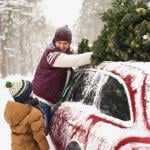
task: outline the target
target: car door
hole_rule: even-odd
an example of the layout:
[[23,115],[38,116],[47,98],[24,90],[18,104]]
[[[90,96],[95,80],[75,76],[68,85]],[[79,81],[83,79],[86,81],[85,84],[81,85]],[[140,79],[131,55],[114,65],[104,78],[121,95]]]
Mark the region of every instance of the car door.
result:
[[[116,79],[116,77],[106,73],[100,71],[82,70],[83,71],[78,71],[64,93],[63,98],[65,101],[74,102],[78,102],[84,105],[84,109],[79,111],[83,113],[88,113],[84,116],[88,117],[85,120],[83,127],[86,126],[86,130],[88,130],[88,136],[86,133],[85,135],[87,140],[91,135],[91,137],[95,137],[95,141],[100,140],[104,142],[105,144],[108,139],[107,134],[103,135],[102,139],[99,139],[102,137],[93,136],[92,134],[96,134],[94,130],[92,131],[92,129],[95,125],[88,124],[88,127],[87,125],[88,119],[90,119],[92,123],[97,117],[99,121],[94,124],[98,123],[99,124],[98,126],[100,132],[101,128],[108,128],[107,124],[111,124],[111,126],[109,126],[109,130],[114,129],[120,129],[121,126],[133,121],[131,110],[131,105],[129,99],[129,94],[127,94],[127,90],[123,84],[123,81],[122,83]],[[95,111],[96,112],[89,112],[83,111],[87,105],[88,106],[94,107]],[[93,139],[89,139],[87,144],[86,142],[87,147],[90,143],[93,144],[97,144],[98,146],[98,142],[93,143]],[[90,133],[89,129],[94,133],[90,134],[89,133]],[[90,108],[89,111],[91,111]],[[76,126],[75,123],[74,126]]]

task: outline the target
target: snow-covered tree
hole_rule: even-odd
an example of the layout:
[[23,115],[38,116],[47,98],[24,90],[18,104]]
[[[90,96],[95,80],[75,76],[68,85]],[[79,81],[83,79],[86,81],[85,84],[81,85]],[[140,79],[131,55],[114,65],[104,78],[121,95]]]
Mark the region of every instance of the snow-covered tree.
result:
[[13,74],[17,73],[26,74],[30,72],[33,72],[37,64],[38,59],[42,48],[46,45],[46,41],[51,32],[53,32],[54,28],[52,25],[47,23],[45,18],[44,18],[40,12],[41,12],[41,5],[42,1],[34,0],[1,0],[0,3],[0,49],[1,47],[0,56],[0,63],[1,65],[0,72],[2,76],[5,76],[9,74]]
[[111,4],[113,0],[83,0],[81,9],[80,14],[80,16],[76,22],[76,24],[74,26],[75,30],[76,42],[78,43],[83,38],[88,39],[90,44],[95,40],[97,39],[97,37],[102,29],[103,29],[104,24],[100,18],[99,14],[103,13],[105,11],[112,6],[111,5]]

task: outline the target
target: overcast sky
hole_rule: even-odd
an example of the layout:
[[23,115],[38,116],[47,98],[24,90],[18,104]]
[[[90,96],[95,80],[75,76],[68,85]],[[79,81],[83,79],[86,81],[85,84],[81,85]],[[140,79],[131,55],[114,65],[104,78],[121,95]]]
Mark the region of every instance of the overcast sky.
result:
[[48,20],[52,22],[52,24],[56,26],[57,27],[68,24],[70,28],[73,24],[74,24],[76,20],[79,16],[79,13],[81,8],[82,0],[46,0],[45,5],[45,14]]

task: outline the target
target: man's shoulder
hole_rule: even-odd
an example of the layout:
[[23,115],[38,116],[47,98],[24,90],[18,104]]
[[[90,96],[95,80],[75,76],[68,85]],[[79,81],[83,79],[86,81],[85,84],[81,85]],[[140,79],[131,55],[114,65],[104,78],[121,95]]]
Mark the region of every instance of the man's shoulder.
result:
[[48,45],[45,50],[44,53],[44,54],[47,58],[48,55],[52,53],[59,52],[57,48],[51,45]]
[[59,51],[57,50],[59,49],[54,46],[56,45],[50,44],[46,47],[46,51],[52,52]]

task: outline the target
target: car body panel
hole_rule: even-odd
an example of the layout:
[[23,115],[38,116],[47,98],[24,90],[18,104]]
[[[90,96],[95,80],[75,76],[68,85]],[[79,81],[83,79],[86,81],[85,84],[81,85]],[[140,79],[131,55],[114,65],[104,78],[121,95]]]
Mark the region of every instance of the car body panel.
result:
[[[138,62],[105,62],[94,68],[84,69],[90,72],[94,71],[102,76],[105,75],[102,81],[104,81],[106,76],[112,77],[117,80],[119,84],[123,87],[127,97],[129,107],[130,115],[130,120],[123,120],[119,118],[105,114],[98,109],[93,105],[86,105],[80,101],[81,102],[63,102],[58,108],[55,112],[53,117],[52,124],[52,130],[51,135],[58,150],[63,150],[67,149],[67,145],[72,141],[76,141],[79,145],[82,150],[107,150],[105,149],[111,150],[122,149],[120,150],[129,149],[137,149],[137,150],[150,148],[150,115],[147,115],[149,112],[147,108],[150,107],[150,104],[146,101],[150,101],[150,83],[150,63]],[[95,90],[99,90],[102,86],[96,86]],[[88,81],[90,85],[94,81],[90,81],[90,78]],[[98,85],[103,83],[98,81]],[[95,94],[94,101],[97,99]],[[108,80],[105,81],[107,84]]]

